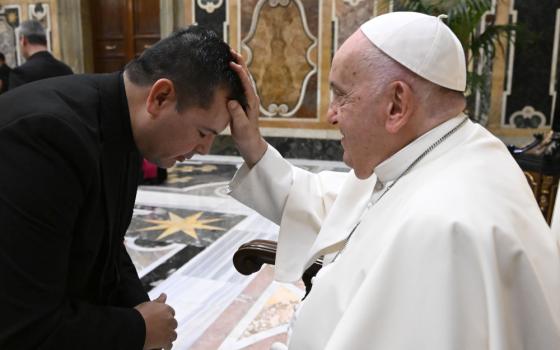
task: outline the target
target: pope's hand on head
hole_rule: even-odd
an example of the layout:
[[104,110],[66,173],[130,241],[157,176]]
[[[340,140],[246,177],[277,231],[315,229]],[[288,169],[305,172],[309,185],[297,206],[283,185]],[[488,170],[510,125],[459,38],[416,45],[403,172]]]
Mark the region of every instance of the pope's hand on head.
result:
[[267,144],[260,133],[258,125],[259,111],[260,101],[253,86],[247,66],[242,56],[232,50],[232,54],[236,62],[230,62],[230,66],[238,75],[242,83],[245,95],[247,99],[247,105],[245,111],[238,102],[233,100],[228,102],[228,108],[231,115],[231,121],[230,126],[232,137],[241,155],[249,167],[251,167],[258,162],[265,152],[267,148]]

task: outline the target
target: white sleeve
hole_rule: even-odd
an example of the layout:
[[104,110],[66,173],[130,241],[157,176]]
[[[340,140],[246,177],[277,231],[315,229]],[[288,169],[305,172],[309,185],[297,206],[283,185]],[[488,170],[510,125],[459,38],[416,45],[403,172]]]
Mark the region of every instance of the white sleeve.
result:
[[560,193],[560,187],[559,185],[559,189],[556,195],[556,198],[553,211],[553,214],[551,222],[551,228],[552,232],[554,235],[558,245],[560,248]]
[[296,202],[307,214],[315,224],[319,224],[334,201],[338,190],[346,174],[327,171],[317,174],[295,167],[283,158],[276,149],[269,145],[266,152],[256,165],[251,169],[244,163],[236,173],[229,184],[229,192],[231,196],[277,224],[281,223],[288,197],[293,197],[289,202]]
[[229,187],[231,196],[242,203],[258,212],[265,217],[279,225],[286,200],[293,182],[293,166],[288,162],[282,158],[278,151],[269,145],[265,153],[258,163],[250,170],[245,162],[231,180]]
[[340,188],[346,177],[346,173],[326,171],[316,174],[293,166],[283,158],[270,144],[267,150],[259,162],[250,170],[245,163],[234,176],[230,184],[230,194],[236,199],[281,226],[278,245],[276,279],[285,281],[297,279],[301,276],[300,271],[308,252],[321,228],[323,222],[334,202]]

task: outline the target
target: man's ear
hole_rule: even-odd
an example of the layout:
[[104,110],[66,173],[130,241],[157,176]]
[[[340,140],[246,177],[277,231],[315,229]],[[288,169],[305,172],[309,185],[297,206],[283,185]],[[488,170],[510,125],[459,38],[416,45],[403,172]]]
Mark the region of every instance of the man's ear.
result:
[[412,91],[409,85],[401,80],[390,83],[388,89],[389,93],[388,97],[390,102],[387,106],[386,113],[387,117],[385,121],[385,127],[388,133],[394,134],[400,131],[408,122],[413,110],[413,96]]
[[158,80],[151,86],[147,99],[146,103],[146,107],[148,112],[152,118],[157,118],[162,110],[170,108],[170,107],[175,108],[177,100],[176,96],[176,92],[172,81],[168,79],[163,78]]

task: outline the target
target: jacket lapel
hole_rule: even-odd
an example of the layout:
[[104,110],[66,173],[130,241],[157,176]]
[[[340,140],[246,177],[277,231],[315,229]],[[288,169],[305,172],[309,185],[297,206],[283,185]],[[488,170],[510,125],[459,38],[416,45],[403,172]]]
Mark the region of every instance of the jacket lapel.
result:
[[123,184],[123,172],[126,167],[122,163],[128,161],[127,157],[130,139],[124,126],[125,118],[129,118],[128,109],[125,98],[123,98],[124,90],[120,73],[115,73],[111,74],[98,76],[98,83],[100,95],[101,112],[99,118],[100,125],[101,161],[102,183],[104,191],[105,205],[108,220],[107,224],[111,233],[115,227],[116,216],[118,209],[119,201],[122,200],[119,196],[122,191],[119,187]]

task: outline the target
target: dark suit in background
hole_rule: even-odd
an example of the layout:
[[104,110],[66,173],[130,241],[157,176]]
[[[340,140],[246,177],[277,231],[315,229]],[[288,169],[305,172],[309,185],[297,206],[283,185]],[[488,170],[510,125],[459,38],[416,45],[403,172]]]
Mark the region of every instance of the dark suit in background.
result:
[[11,71],[11,68],[6,64],[1,64],[0,67],[0,81],[2,82],[2,86],[0,88],[0,94],[8,90],[9,82],[9,75]]
[[141,314],[132,307],[150,299],[142,287],[135,269],[124,247],[123,238],[132,216],[141,162],[141,157],[133,139],[122,74],[76,75],[34,82],[0,96],[0,227],[0,350],[53,349],[142,349],[145,341],[145,324]]
[[10,74],[9,89],[13,89],[24,84],[34,81],[54,77],[73,74],[73,72],[69,66],[53,57],[52,54],[47,51],[40,51],[30,56],[24,64],[13,69]]

